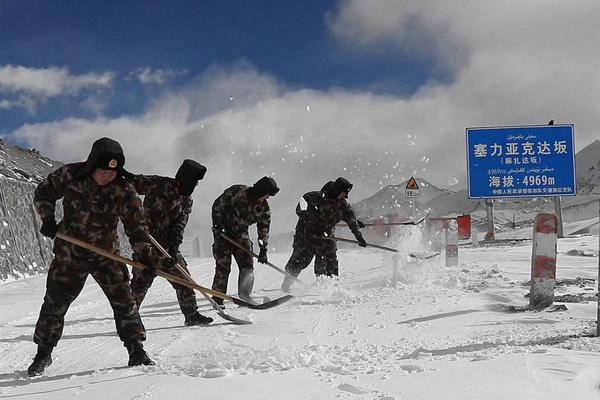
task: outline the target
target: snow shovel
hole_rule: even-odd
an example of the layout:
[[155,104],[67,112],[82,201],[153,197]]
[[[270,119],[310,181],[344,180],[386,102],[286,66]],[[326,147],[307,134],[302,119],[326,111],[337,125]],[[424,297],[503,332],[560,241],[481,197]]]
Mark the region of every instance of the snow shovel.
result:
[[[358,244],[358,241],[349,239],[332,236],[322,236],[321,239],[325,239],[330,240],[339,241],[351,243]],[[368,247],[372,247],[388,251],[394,252],[398,252],[398,250],[392,248],[374,244],[368,243],[367,244]]]
[[[158,270],[156,274],[170,281],[222,299],[230,301],[237,305],[253,309],[266,309],[274,307],[290,300],[294,296],[287,295],[271,301],[260,304],[254,304],[202,286],[192,283],[185,279],[167,273],[162,271]],[[59,232],[56,237],[119,262],[130,265],[135,268],[143,269],[148,267],[136,261],[118,255],[92,244]]]
[[362,223],[366,226],[399,226],[414,225],[418,225],[424,221],[427,217],[427,215],[416,221],[391,222],[386,222],[378,224],[379,223]]
[[[410,257],[425,260],[432,258],[440,254],[438,253],[440,252],[424,253],[410,252],[409,255]],[[325,239],[345,242],[358,244],[358,241],[343,238],[331,236],[327,237],[323,236],[322,239]],[[367,247],[368,246],[392,252],[398,252],[398,250],[396,249],[379,245],[367,243]]]
[[[399,226],[414,225],[418,225],[422,223],[427,217],[429,213],[420,219],[416,221],[391,222],[375,223],[363,223],[364,227],[371,226]],[[338,224],[335,226],[343,227],[347,227],[347,225],[345,224]]]
[[[253,257],[258,258],[258,255],[248,249],[235,241],[223,233],[220,234],[224,239]],[[292,278],[294,281],[299,283],[306,287],[307,285],[296,277],[284,270],[267,261],[266,264],[272,268],[288,277]]]
[[[252,324],[251,321],[239,319],[227,314],[223,310],[212,298],[202,291],[201,293],[205,298],[223,319],[227,320],[239,325],[246,324]],[[161,244],[149,233],[145,234],[151,242],[163,255],[169,259],[172,259],[171,255],[167,252]],[[175,266],[180,273],[190,282],[197,285],[197,284],[191,276],[179,263],[180,262],[175,262]]]

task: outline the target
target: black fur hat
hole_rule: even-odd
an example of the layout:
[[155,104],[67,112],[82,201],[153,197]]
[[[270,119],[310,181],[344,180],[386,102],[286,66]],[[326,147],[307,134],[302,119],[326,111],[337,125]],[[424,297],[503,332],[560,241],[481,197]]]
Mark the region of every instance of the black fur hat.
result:
[[116,141],[106,137],[104,137],[95,141],[89,154],[84,166],[77,175],[82,176],[91,174],[95,169],[99,168],[107,170],[113,170],[120,171],[123,169],[125,162],[125,157],[121,145]]
[[321,188],[320,192],[322,197],[329,197],[329,195],[331,191],[334,184],[334,181],[329,181]]
[[280,190],[277,185],[274,179],[270,177],[265,176],[258,180],[252,187],[248,188],[248,193],[251,199],[257,199],[268,194],[272,196],[276,195]]
[[[336,181],[332,183],[328,189],[327,197],[334,199],[338,197],[340,193],[344,192],[349,193],[353,186],[349,181],[342,177],[338,177]],[[330,184],[328,183],[326,186]]]
[[206,167],[195,161],[190,159],[186,159],[179,168],[174,178],[179,182],[180,188],[180,193],[186,196],[190,196],[193,192],[198,180],[202,180],[206,172]]

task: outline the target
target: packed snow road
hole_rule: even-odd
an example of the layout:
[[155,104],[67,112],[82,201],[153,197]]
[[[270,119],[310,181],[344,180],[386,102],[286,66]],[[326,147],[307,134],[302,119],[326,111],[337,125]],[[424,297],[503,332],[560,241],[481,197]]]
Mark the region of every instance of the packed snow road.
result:
[[[36,350],[31,338],[43,296],[45,275],[0,285],[0,398],[29,398],[62,399],[69,397],[135,399],[188,399],[192,396],[213,399],[321,399],[336,398],[359,399],[536,399],[595,398],[600,380],[600,341],[595,335],[598,236],[559,239],[556,299],[577,299],[580,303],[554,303],[559,306],[541,312],[517,311],[528,303],[531,243],[524,241],[492,246],[460,247],[460,267],[446,269],[440,256],[423,262],[408,256],[409,251],[420,250],[411,229],[396,243],[388,243],[401,251],[395,254],[373,249],[348,248],[339,251],[341,279],[316,281],[310,267],[298,277],[308,285],[293,286],[294,300],[269,310],[249,310],[227,303],[227,313],[253,321],[253,325],[235,325],[218,317],[202,296],[197,296],[202,312],[215,318],[215,322],[208,327],[185,327],[171,285],[157,278],[140,311],[149,336],[145,347],[158,366],[126,368],[127,354],[115,332],[111,309],[99,288],[91,278],[67,314],[64,335],[53,354],[54,362],[40,378],[27,378],[25,371]],[[256,265],[255,298],[259,301],[280,296],[281,274],[267,266]],[[191,259],[191,272],[200,285],[210,286],[214,266],[211,259]],[[269,260],[283,268],[290,253],[278,253]],[[237,274],[234,266],[229,292],[235,293]]]

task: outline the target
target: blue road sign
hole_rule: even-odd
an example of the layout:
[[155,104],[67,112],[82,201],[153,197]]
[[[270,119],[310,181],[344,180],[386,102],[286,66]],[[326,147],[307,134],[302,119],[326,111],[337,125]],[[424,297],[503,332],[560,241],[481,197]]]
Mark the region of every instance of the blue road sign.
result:
[[545,125],[537,126],[475,128],[466,128],[468,198],[528,197],[576,195],[573,125]]

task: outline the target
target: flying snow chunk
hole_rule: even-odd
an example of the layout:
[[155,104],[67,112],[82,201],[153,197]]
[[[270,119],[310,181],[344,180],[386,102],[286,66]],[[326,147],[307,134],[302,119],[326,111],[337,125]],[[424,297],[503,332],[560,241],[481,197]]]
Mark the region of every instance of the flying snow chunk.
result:
[[451,186],[455,185],[459,183],[459,180],[455,177],[449,177],[448,180],[448,185]]
[[306,108],[307,112],[310,112],[310,106],[307,105]]

